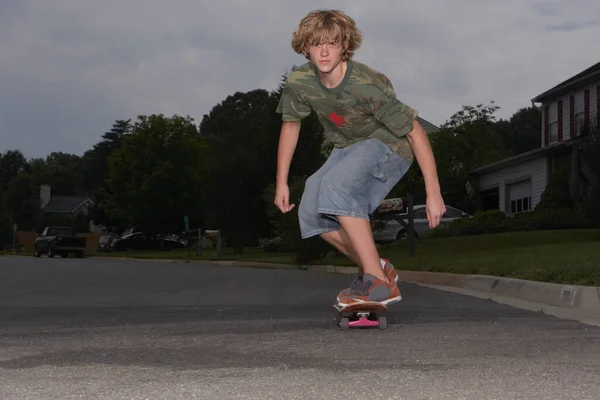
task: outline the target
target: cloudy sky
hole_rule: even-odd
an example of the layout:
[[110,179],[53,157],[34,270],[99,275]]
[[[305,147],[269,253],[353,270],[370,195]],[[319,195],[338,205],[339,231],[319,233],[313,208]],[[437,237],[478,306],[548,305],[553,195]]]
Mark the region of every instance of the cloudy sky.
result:
[[599,61],[597,49],[600,35],[600,2],[595,0],[422,0],[409,2],[393,0],[353,1],[219,0],[0,0],[0,152],[18,148],[28,157],[44,157],[53,150],[81,154],[99,140],[116,119],[135,119],[136,115],[156,113],[190,115],[199,123],[205,113],[232,93],[260,88],[274,89],[285,71],[306,61],[290,49],[290,38],[300,19],[314,8],[341,8],[356,20],[366,39],[355,58],[385,73],[392,81],[401,100],[417,109],[422,117],[437,125],[442,124],[464,104],[486,103],[493,99],[502,109],[497,116],[507,118],[520,108],[529,106],[531,98]]

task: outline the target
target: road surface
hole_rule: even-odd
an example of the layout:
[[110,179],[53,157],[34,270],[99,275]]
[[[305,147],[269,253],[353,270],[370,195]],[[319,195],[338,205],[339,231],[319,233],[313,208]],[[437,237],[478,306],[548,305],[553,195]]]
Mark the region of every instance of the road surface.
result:
[[298,271],[261,269],[209,265],[98,259],[47,259],[0,257],[0,398],[5,400],[46,399],[337,399],[359,398],[390,399],[597,399],[600,392],[600,328],[513,308],[490,301],[402,283],[403,301],[390,309],[388,330],[339,331],[332,323],[332,304],[338,291],[350,284],[350,276]]

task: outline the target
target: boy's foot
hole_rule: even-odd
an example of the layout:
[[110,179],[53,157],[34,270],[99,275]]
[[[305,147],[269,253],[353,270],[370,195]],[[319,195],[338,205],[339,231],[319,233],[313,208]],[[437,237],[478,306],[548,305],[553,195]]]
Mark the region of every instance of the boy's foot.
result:
[[343,306],[356,303],[365,302],[378,302],[387,305],[400,301],[401,297],[400,290],[395,282],[386,282],[377,278],[370,274],[365,274],[360,282],[354,283],[353,287],[347,289],[338,295],[338,303]]
[[399,277],[396,270],[389,260],[385,259],[382,258],[381,261],[384,272],[384,273],[390,282],[394,282],[398,283]]
[[[393,282],[398,283],[399,277],[394,267],[389,260],[381,258],[380,260],[383,270],[384,274],[389,282]],[[357,285],[361,283],[364,275],[364,272],[360,266],[359,268],[359,272],[355,275],[355,279],[351,284],[349,288],[345,289],[340,292],[340,295],[345,295],[349,293]],[[339,302],[339,294],[337,299]]]

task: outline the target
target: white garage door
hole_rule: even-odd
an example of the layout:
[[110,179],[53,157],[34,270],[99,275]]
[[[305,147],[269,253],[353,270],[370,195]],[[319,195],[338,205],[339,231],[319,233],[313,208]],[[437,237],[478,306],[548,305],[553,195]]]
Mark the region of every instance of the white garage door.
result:
[[517,213],[531,210],[531,180],[525,180],[513,184],[507,185],[507,191],[509,203],[509,209],[510,213]]

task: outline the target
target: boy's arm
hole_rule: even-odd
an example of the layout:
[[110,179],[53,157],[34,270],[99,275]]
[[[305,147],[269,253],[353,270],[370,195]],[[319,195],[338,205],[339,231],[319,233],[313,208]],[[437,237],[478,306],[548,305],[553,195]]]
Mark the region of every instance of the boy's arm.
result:
[[276,181],[276,190],[274,204],[284,213],[291,211],[296,204],[290,204],[290,195],[288,183],[288,179],[289,171],[294,152],[298,141],[301,124],[300,122],[289,122],[283,122],[280,134],[280,138],[278,150],[278,155]]
[[280,137],[278,151],[277,171],[276,182],[277,186],[282,185],[288,185],[288,176],[291,163],[296,146],[298,141],[301,124],[300,122],[283,122],[280,133]]
[[426,208],[431,229],[437,226],[446,210],[441,194],[440,184],[433,152],[426,132],[417,119],[417,111],[399,101],[391,85],[380,92],[374,104],[374,113],[377,119],[385,125],[393,133],[398,137],[406,136],[411,146],[424,177],[427,196],[427,203]]
[[414,153],[424,178],[427,194],[432,194],[441,193],[435,160],[429,140],[426,132],[419,122],[415,119],[413,122],[413,129],[408,133],[407,138]]
[[284,86],[276,112],[282,114],[283,123],[281,129],[278,150],[275,203],[280,210],[285,213],[293,209],[295,204],[289,204],[289,192],[288,179],[289,171],[294,152],[298,141],[301,125],[301,120],[308,116],[311,111],[310,105],[294,90],[294,84],[289,82],[290,77]]
[[414,153],[424,178],[427,197],[426,202],[426,210],[428,217],[429,225],[432,229],[438,226],[442,218],[446,211],[446,208],[442,197],[436,165],[433,153],[427,134],[419,122],[415,119],[413,122],[413,129],[408,133],[407,138]]

